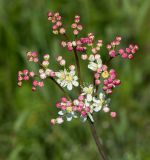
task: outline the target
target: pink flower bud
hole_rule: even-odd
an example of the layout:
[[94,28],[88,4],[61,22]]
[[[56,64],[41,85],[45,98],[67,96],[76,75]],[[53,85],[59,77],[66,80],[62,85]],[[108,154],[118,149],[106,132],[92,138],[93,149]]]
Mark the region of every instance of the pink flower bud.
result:
[[58,56],[56,60],[59,62],[62,60],[62,56]]
[[117,41],[121,41],[122,38],[119,36],[117,37],[116,38]]
[[72,102],[68,101],[67,100],[66,106],[69,107],[72,105]]
[[53,71],[50,72],[50,77],[55,77],[55,72]]
[[115,57],[116,56],[116,52],[114,50],[110,50],[112,51],[109,51],[109,54],[111,57]]
[[62,102],[66,103],[67,102],[67,98],[66,97],[62,97],[61,100]]
[[122,56],[122,58],[126,59],[128,57],[127,53],[123,53]]
[[119,55],[120,53],[121,55],[125,52],[124,51],[123,49],[119,49],[118,53],[119,51]]
[[60,28],[60,34],[65,34],[65,32],[66,32],[64,28]]
[[37,89],[34,87],[32,87],[32,91],[35,91]]
[[34,85],[32,86],[38,86],[38,81],[34,80],[32,84]]
[[108,67],[106,65],[102,65],[102,69],[103,71],[107,71]]
[[107,85],[108,89],[111,89],[113,86],[112,82],[111,84],[109,84]]
[[56,24],[59,28],[60,27],[62,26],[62,22],[61,21],[57,21]]
[[57,101],[56,106],[57,108],[61,108],[61,104],[58,102]]
[[108,112],[111,110],[107,107],[105,107],[104,106],[103,111],[107,113]]
[[18,76],[18,81],[22,81],[24,79],[20,76]]
[[23,74],[26,75],[28,74],[28,70],[24,69],[26,70],[23,70]]
[[87,60],[88,57],[87,54],[82,54],[81,56],[82,60]]
[[111,45],[108,44],[106,47],[107,49],[111,49]]
[[95,80],[95,84],[98,85],[100,84],[100,80],[96,79],[98,80]]
[[78,24],[80,25],[77,25],[78,30],[80,30],[80,32],[83,28],[82,25]]
[[84,103],[80,101],[78,105],[79,107],[83,107],[84,105]]
[[84,96],[82,95],[81,94],[78,98],[79,101],[83,101],[84,100]]
[[74,69],[75,71],[75,66],[73,65],[71,65],[70,64],[69,69],[73,71]]
[[56,124],[56,120],[55,119],[51,119],[50,122],[51,125],[55,125]]
[[35,73],[33,72],[29,72],[29,76],[32,77],[34,77]]
[[79,106],[78,105],[77,111],[80,112],[82,111],[83,107]]
[[87,113],[90,112],[91,108],[90,110],[90,107],[86,107],[85,110]]
[[64,105],[62,105],[61,108],[62,110],[66,110],[66,106]]
[[24,76],[24,78],[22,78],[26,81],[29,80],[29,76]]
[[99,73],[95,73],[94,76],[97,80],[100,76],[100,74]]
[[54,30],[55,30],[59,27],[57,25],[53,25],[52,28]]
[[112,94],[112,90],[111,89],[107,89],[106,92],[108,94]]
[[65,66],[66,62],[63,58],[60,62],[61,67],[62,66]]
[[67,45],[65,41],[62,41],[61,44],[62,47],[66,47],[66,45]]
[[106,80],[108,79],[104,80],[103,84],[104,82],[104,85],[108,85],[108,80]]
[[77,26],[76,22],[75,24],[74,22],[71,26],[72,29],[75,29]]
[[79,31],[78,33],[78,30],[75,29],[73,32],[74,35],[78,35]]
[[116,85],[120,85],[121,82],[118,78],[116,81],[115,79],[113,83]]
[[110,114],[112,118],[115,118],[117,114],[115,113],[117,112],[111,112]]
[[82,111],[81,114],[83,117],[86,117],[86,112],[84,111]]
[[68,51],[72,51],[73,49],[73,47],[68,47],[68,49],[67,47]]
[[126,52],[129,53],[131,52],[130,48],[126,48]]
[[130,60],[134,58],[133,54],[129,54],[128,57]]
[[45,86],[44,85],[44,83],[42,82],[38,82],[38,86],[41,87]]
[[108,89],[107,86],[103,86],[103,90],[106,91]]
[[50,56],[49,54],[46,54],[43,56],[45,60],[49,60]]
[[112,83],[113,81],[111,77],[108,78],[108,83]]
[[73,111],[77,111],[77,106],[73,106]]

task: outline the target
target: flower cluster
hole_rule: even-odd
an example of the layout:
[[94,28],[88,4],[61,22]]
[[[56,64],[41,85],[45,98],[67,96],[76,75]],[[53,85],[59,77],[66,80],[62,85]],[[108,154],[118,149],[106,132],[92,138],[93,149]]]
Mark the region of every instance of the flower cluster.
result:
[[32,70],[30,73],[27,69],[22,70],[24,71],[19,71],[18,74],[18,86],[22,87],[20,86],[22,86],[22,81],[28,81],[30,78],[35,76],[35,74]]
[[109,44],[108,43],[107,48],[109,51],[109,56],[112,58],[117,57],[115,56],[122,55],[120,56],[124,59],[132,59],[134,58],[134,54],[137,52],[138,48],[138,47],[139,46],[130,44],[129,47],[125,48],[125,50],[123,49],[116,50],[116,47],[120,44],[121,38],[122,37],[116,37],[116,39]]
[[64,33],[66,32],[64,27],[62,25],[61,17],[58,12],[57,12],[53,14],[52,12],[48,12],[47,16],[48,14],[48,20],[52,22],[53,24],[52,29],[54,34],[60,34],[58,33],[62,34],[66,34]]
[[74,19],[74,22],[71,26],[72,30],[73,28],[73,33],[75,36],[79,34],[79,30],[80,32],[83,28],[81,24],[79,24],[80,20],[80,16],[76,15]]
[[[126,49],[118,48],[120,44],[122,37],[116,37],[115,40],[106,46],[106,50],[108,50],[108,61],[103,62],[103,58],[100,53],[103,43],[102,39],[95,42],[95,37],[93,33],[88,33],[86,37],[78,36],[79,32],[83,29],[82,25],[80,23],[80,16],[76,15],[74,21],[71,25],[73,32],[74,38],[70,40],[64,28],[62,23],[60,14],[57,11],[56,13],[48,12],[48,19],[52,24],[52,30],[54,34],[62,34],[64,38],[61,42],[61,46],[65,48],[70,52],[75,53],[76,64],[69,64],[69,67],[67,67],[66,60],[61,56],[57,56],[56,60],[59,65],[59,69],[54,71],[49,65],[50,55],[45,53],[43,56],[43,60],[40,62],[37,52],[27,52],[27,59],[38,64],[40,68],[36,74],[32,71],[24,70],[18,72],[18,85],[22,87],[22,81],[32,80],[32,90],[35,91],[37,87],[44,87],[44,80],[47,79],[52,80],[61,90],[66,97],[62,97],[60,101],[56,103],[56,106],[59,110],[58,114],[59,116],[55,119],[51,119],[51,124],[62,124],[65,117],[67,121],[71,121],[74,118],[80,118],[84,122],[89,119],[93,124],[94,120],[93,117],[95,112],[109,112],[111,117],[116,117],[116,112],[111,111],[109,106],[110,102],[109,94],[112,94],[113,89],[121,83],[117,76],[116,70],[108,68],[108,62],[114,58],[119,55],[123,58],[133,59],[134,55],[138,49],[138,45],[129,45]],[[83,80],[81,75],[82,73],[80,66],[79,55],[82,60],[87,60],[88,62],[87,68],[93,71],[93,81],[87,85],[85,78]],[[79,88],[79,93],[74,100],[66,90],[71,91],[75,87]]]
[[27,58],[30,62],[34,62],[37,63],[39,61],[37,52],[28,52],[27,54]]
[[[98,97],[93,97],[92,95],[94,92],[94,88],[91,84],[90,86],[84,87],[82,91],[83,91],[83,93],[79,95],[78,99],[74,99],[73,101],[69,100],[65,97],[62,97],[60,101],[56,103],[56,107],[61,110],[58,113],[59,117],[55,119],[51,119],[51,124],[60,124],[64,122],[64,118],[66,118],[67,121],[71,121],[73,118],[77,118],[80,117],[80,120],[84,122],[89,118],[93,123],[94,121],[92,116],[94,112],[99,112],[102,108],[103,112],[109,112],[110,110],[110,108],[108,106],[110,102],[110,99],[106,99],[106,96],[102,93],[100,93]],[[116,113],[114,112],[110,112],[111,117],[115,117],[114,114],[112,115],[112,113]]]
[[104,78],[103,85],[104,83],[103,88],[103,90],[106,91],[107,94],[111,94],[112,93],[112,89],[119,85],[120,85],[121,81],[118,79],[116,79],[117,77],[116,71],[113,69],[112,68],[109,72],[106,70],[102,72],[102,77]]

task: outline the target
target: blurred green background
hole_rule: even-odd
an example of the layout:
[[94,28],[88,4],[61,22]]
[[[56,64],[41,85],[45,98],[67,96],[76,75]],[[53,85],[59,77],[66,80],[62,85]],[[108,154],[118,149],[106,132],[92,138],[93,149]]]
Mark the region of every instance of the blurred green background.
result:
[[[93,32],[97,39],[103,39],[106,44],[112,40],[118,35],[123,36],[123,46],[133,42],[138,44],[140,49],[133,61],[124,61],[120,58],[116,58],[112,63],[112,67],[118,71],[118,75],[122,81],[122,85],[115,89],[112,99],[111,108],[118,112],[118,117],[113,121],[107,114],[99,113],[95,116],[96,122],[96,127],[104,145],[110,160],[150,160],[150,78],[150,8],[150,0],[98,0],[46,0],[0,0],[0,160],[98,160],[98,152],[90,132],[88,124],[82,124],[79,120],[75,120],[70,123],[67,122],[60,126],[54,126],[52,127],[48,124],[50,119],[57,116],[57,110],[54,103],[63,95],[54,84],[48,81],[46,85],[43,89],[33,93],[29,84],[24,84],[21,89],[17,87],[17,71],[27,67],[30,68],[36,68],[31,64],[27,64],[25,57],[26,52],[30,50],[40,52],[41,56],[44,53],[50,53],[53,60],[57,55],[64,53],[68,58],[68,62],[73,61],[73,56],[59,46],[59,38],[51,33],[50,26],[47,20],[47,10],[58,11],[62,14],[66,26],[71,24],[75,14],[81,15],[81,20],[84,27],[84,33]],[[101,54],[105,59],[106,53],[105,51]],[[91,77],[86,71],[86,78]],[[57,65],[53,62],[53,66]]]

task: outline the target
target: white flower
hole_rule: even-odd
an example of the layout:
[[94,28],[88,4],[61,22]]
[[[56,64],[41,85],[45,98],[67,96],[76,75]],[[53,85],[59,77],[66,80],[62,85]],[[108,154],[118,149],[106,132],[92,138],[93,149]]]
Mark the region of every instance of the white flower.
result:
[[56,119],[56,123],[61,124],[65,121],[61,118],[63,117],[59,117]]
[[74,118],[77,118],[77,116],[75,112],[73,111],[71,106],[69,107],[67,107],[65,111],[64,109],[62,112],[62,110],[57,113],[61,116],[66,116],[67,121],[71,121],[73,117]]
[[46,74],[45,73],[41,73],[40,76],[41,79],[45,79],[46,78]]
[[68,72],[65,68],[64,70],[62,70],[58,72],[56,72],[56,77],[58,77],[57,82],[63,87],[67,87],[68,90],[72,90],[73,86],[77,87],[79,84],[77,80],[78,80],[78,78],[75,74],[75,70],[72,70]]
[[88,101],[92,101],[92,95],[94,91],[94,89],[93,85],[89,85],[88,87],[84,87],[83,90],[83,91],[82,95],[86,95],[87,102]]
[[100,59],[96,60],[96,62],[90,61],[88,65],[88,68],[94,71],[98,70],[97,69],[102,67],[102,61],[103,60]]
[[97,112],[101,110],[102,107],[107,107],[110,100],[108,98],[106,101],[105,96],[103,93],[100,93],[98,97],[98,98],[93,97],[93,105],[92,103],[91,107],[93,110],[93,111]]

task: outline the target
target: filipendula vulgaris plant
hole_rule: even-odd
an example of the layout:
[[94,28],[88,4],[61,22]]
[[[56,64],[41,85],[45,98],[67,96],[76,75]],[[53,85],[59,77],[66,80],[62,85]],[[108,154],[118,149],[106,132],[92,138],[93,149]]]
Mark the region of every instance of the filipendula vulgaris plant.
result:
[[[64,120],[71,121],[75,118],[79,118],[83,122],[88,121],[93,136],[99,152],[102,159],[105,160],[107,159],[107,155],[105,154],[101,144],[99,140],[94,123],[94,117],[95,112],[104,112],[110,114],[111,118],[116,118],[116,113],[110,109],[110,96],[115,88],[120,85],[121,81],[119,79],[115,70],[113,69],[109,69],[108,65],[112,59],[118,56],[126,60],[132,60],[134,57],[138,49],[137,45],[130,44],[127,48],[119,48],[120,43],[122,38],[119,36],[115,38],[112,42],[105,47],[108,51],[108,55],[109,57],[107,61],[103,62],[100,52],[103,45],[103,41],[101,40],[95,41],[95,37],[93,33],[89,33],[84,38],[80,33],[84,27],[80,23],[80,15],[75,15],[74,22],[70,25],[74,36],[73,40],[70,39],[63,24],[61,15],[57,11],[56,13],[48,12],[48,20],[52,25],[52,30],[53,34],[60,35],[65,38],[61,42],[61,46],[70,52],[74,53],[75,57],[75,64],[70,64],[69,67],[66,67],[66,61],[61,55],[56,58],[57,63],[61,66],[61,70],[56,71],[49,67],[50,59],[52,60],[49,54],[43,54],[43,61],[39,61],[38,53],[34,51],[27,52],[27,58],[29,62],[33,62],[40,66],[38,73],[25,69],[18,72],[18,86],[22,86],[23,81],[32,81],[32,91],[36,91],[37,87],[44,87],[44,79],[50,79],[60,88],[64,95],[56,104],[57,109],[58,107],[58,117],[50,120],[50,124],[55,125],[64,123]],[[87,68],[93,72],[93,83],[89,84],[82,80],[81,75],[81,71],[79,59],[79,55],[82,60],[88,62]],[[74,87],[78,87],[80,92],[76,99],[72,99],[67,92],[72,92]]]

